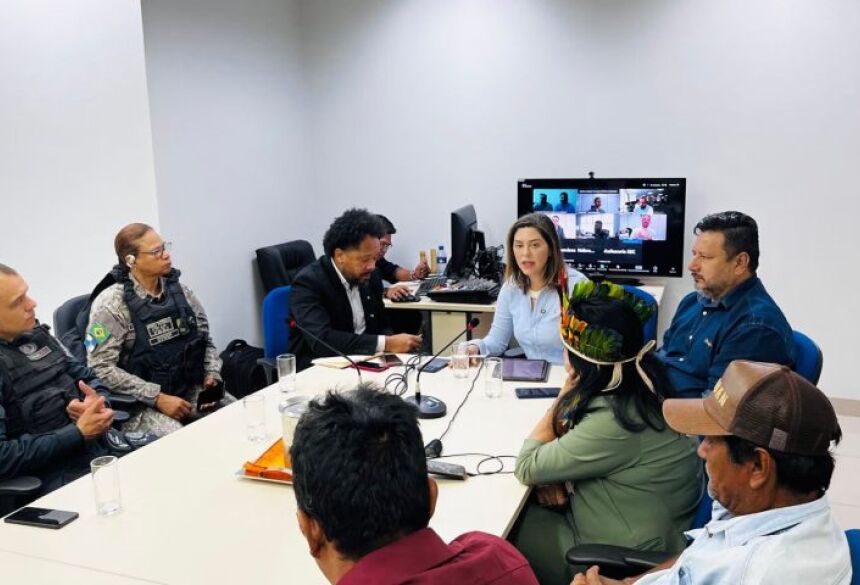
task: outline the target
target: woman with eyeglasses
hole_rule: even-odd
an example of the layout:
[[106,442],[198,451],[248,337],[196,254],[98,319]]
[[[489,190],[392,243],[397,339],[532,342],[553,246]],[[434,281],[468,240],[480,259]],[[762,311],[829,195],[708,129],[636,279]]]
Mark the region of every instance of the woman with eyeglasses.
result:
[[[203,389],[214,389],[223,384],[220,375],[221,362],[209,332],[208,320],[201,304],[192,291],[179,281],[180,272],[171,265],[171,242],[165,242],[155,230],[146,224],[134,223],[123,227],[115,238],[114,245],[118,263],[102,283],[109,284],[93,301],[85,338],[88,364],[114,393],[132,395],[140,405],[123,426],[123,432],[145,432],[162,436],[180,428],[182,424],[198,417],[198,397]],[[202,413],[217,406],[217,401],[199,405]]]

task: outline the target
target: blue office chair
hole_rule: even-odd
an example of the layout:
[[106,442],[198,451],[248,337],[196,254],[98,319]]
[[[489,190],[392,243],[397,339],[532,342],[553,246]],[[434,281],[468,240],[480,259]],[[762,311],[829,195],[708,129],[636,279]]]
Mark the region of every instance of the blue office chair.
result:
[[860,529],[852,529],[845,532],[848,542],[850,551],[851,563],[853,571],[851,585],[860,585]]
[[654,312],[650,319],[643,326],[644,341],[656,340],[657,334],[658,308],[656,300],[651,294],[635,286],[629,285],[623,285],[624,289],[645,301],[649,306],[653,306]]
[[817,344],[810,338],[800,331],[794,330],[793,333],[795,356],[795,366],[794,370],[813,384],[817,384],[822,370],[823,362],[823,355],[821,350]]
[[289,343],[290,331],[288,321],[290,317],[290,301],[292,286],[281,286],[270,291],[264,298],[262,308],[263,337],[264,341],[264,357],[257,361],[265,368],[267,382],[272,385],[277,379],[276,366],[275,361],[277,356],[286,352]]

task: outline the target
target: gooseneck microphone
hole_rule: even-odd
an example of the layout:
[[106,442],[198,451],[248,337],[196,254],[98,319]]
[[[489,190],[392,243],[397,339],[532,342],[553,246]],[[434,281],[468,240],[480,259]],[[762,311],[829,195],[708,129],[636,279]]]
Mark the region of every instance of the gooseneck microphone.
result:
[[358,374],[358,378],[360,385],[363,381],[361,371],[354,360],[344,353],[323,340],[318,336],[310,332],[305,328],[299,325],[295,319],[289,319],[288,324],[291,329],[297,329],[319,343],[339,356],[347,360],[352,366]]
[[416,388],[414,396],[404,399],[408,402],[416,406],[418,410],[418,417],[428,419],[443,417],[447,413],[447,408],[444,402],[432,396],[422,396],[420,388],[420,376],[429,363],[433,361],[446,350],[458,339],[463,335],[477,327],[480,322],[479,318],[472,318],[468,323],[465,329],[456,336],[440,350],[429,360],[419,367],[416,376]]

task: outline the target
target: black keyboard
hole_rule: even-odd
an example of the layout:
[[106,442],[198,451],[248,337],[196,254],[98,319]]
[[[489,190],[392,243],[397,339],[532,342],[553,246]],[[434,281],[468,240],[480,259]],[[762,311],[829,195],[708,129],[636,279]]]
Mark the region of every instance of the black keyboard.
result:
[[436,301],[445,302],[477,304],[492,304],[496,299],[500,290],[500,286],[494,281],[486,279],[476,278],[470,278],[450,284],[445,288],[430,291],[427,296]]
[[443,275],[439,276],[431,277],[422,280],[414,295],[419,297],[422,296],[426,296],[434,289],[440,287],[444,287],[447,282],[447,278]]

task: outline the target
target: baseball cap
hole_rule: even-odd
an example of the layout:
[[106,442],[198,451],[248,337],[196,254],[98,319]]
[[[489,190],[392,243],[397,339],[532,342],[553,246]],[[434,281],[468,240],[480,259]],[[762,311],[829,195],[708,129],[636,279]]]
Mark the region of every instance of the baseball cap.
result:
[[785,453],[810,456],[827,455],[831,441],[838,439],[841,433],[835,412],[829,400],[818,388],[786,366],[748,361],[736,360],[731,362],[715,385],[713,392],[703,399],[669,399],[664,402],[663,411],[667,424],[680,433],[705,435],[734,435],[766,448]]

